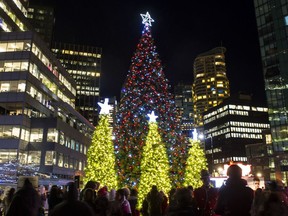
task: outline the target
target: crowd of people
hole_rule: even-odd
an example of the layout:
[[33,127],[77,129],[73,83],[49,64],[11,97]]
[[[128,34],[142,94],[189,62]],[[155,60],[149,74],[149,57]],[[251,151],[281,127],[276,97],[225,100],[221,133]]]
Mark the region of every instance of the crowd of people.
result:
[[5,195],[1,202],[3,216],[46,216],[58,216],[62,215],[73,216],[142,216],[249,216],[288,216],[288,194],[281,182],[275,181],[271,182],[266,188],[258,188],[254,190],[247,186],[247,181],[242,178],[242,171],[240,167],[236,165],[231,165],[227,170],[228,179],[222,187],[216,188],[211,185],[210,176],[207,170],[201,170],[201,179],[204,184],[200,187],[195,189],[191,186],[180,188],[173,188],[167,195],[162,191],[158,189],[156,185],[153,186],[140,206],[137,202],[137,189],[122,188],[117,190],[109,189],[105,186],[101,187],[99,182],[89,181],[80,192],[76,185],[73,181],[67,184],[64,190],[53,184],[47,194],[41,186],[37,192],[28,179],[26,179],[22,188],[16,191],[14,188],[7,190]]

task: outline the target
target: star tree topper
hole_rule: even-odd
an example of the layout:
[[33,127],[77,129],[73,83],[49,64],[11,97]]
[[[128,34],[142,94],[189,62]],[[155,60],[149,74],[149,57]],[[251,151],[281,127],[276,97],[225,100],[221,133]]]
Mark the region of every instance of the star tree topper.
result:
[[109,114],[109,112],[112,108],[112,106],[108,104],[108,100],[110,99],[106,98],[105,97],[104,103],[97,102],[99,103],[97,104],[101,107],[100,114]]
[[140,14],[142,18],[142,23],[146,26],[152,26],[152,24],[151,23],[155,21],[153,20],[148,12],[145,13],[147,14]]
[[151,114],[148,114],[149,120],[149,122],[153,123],[151,122],[156,122],[156,118],[157,118],[159,117],[155,115],[154,111],[152,111]]

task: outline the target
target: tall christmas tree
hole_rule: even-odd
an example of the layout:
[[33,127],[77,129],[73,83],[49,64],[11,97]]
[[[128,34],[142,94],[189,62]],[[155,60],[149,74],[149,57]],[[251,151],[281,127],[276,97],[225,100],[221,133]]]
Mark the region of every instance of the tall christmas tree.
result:
[[[120,181],[123,185],[134,186],[138,184],[140,173],[140,162],[142,155],[143,146],[145,142],[148,131],[148,124],[146,120],[146,114],[152,110],[158,114],[159,118],[158,130],[166,146],[168,153],[170,165],[177,164],[177,166],[182,166],[178,163],[173,162],[179,159],[179,153],[173,154],[177,145],[177,140],[180,134],[180,124],[176,114],[176,109],[173,97],[169,92],[168,80],[164,77],[163,69],[151,33],[151,23],[154,22],[148,12],[145,14],[141,14],[143,20],[144,28],[136,50],[131,60],[131,65],[125,82],[121,91],[121,97],[119,105],[119,109],[116,116],[115,133],[115,147],[117,155],[117,163],[119,167],[119,173]],[[172,168],[171,176],[176,173],[176,169]]]
[[139,185],[138,202],[138,206],[139,210],[142,206],[142,202],[148,193],[151,189],[153,185],[157,186],[158,190],[162,190],[167,195],[171,188],[171,181],[169,177],[169,164],[168,159],[167,152],[163,143],[160,135],[158,131],[158,126],[156,122],[157,115],[156,117],[153,110],[152,113],[147,115],[150,117],[149,124],[149,131],[146,140],[146,142],[143,148],[143,152],[141,162],[141,173]]
[[203,150],[200,146],[200,141],[196,138],[194,137],[195,135],[192,137],[195,139],[191,140],[193,139],[190,140],[191,144],[191,147],[188,152],[188,157],[185,169],[184,186],[192,185],[194,189],[195,188],[202,186],[201,175],[201,170],[204,169],[208,169],[207,166],[207,160],[205,156],[205,152]]
[[112,139],[112,130],[109,126],[109,111],[111,107],[108,103],[108,99],[105,99],[105,103],[98,103],[101,108],[100,115],[100,119],[98,124],[93,134],[92,142],[88,150],[87,155],[87,164],[85,168],[85,173],[84,184],[90,180],[97,181],[102,185],[106,185],[110,189],[118,189],[118,185],[116,172],[115,167],[116,163],[115,156],[114,147]]

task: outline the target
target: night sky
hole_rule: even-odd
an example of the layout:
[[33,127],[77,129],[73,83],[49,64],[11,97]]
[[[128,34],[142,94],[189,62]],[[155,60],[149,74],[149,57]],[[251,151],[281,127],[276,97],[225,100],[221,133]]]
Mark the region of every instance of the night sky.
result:
[[143,27],[140,13],[146,14],[147,10],[155,21],[152,25],[152,35],[164,68],[164,72],[172,87],[180,81],[193,82],[193,62],[197,55],[221,45],[227,48],[226,55],[227,74],[232,94],[242,91],[253,93],[253,100],[266,104],[258,38],[253,1],[249,0],[234,1],[228,0],[216,1],[212,0],[196,1],[177,1],[169,2],[162,0],[147,1],[132,0],[114,1],[104,0],[35,0],[31,2],[38,2],[55,7],[56,16],[54,40],[61,42],[76,43],[102,47],[103,51],[102,60],[101,96],[106,97],[115,96],[119,99],[121,87],[127,75],[132,56],[140,39]]

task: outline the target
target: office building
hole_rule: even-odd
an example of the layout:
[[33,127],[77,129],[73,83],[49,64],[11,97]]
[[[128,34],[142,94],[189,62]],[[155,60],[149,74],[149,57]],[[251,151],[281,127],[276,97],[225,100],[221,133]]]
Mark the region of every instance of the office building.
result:
[[[12,1],[5,0],[0,2],[0,14],[2,21],[0,39],[0,153],[0,167],[7,167],[14,164],[17,166],[14,171],[13,175],[4,173],[3,179],[16,177],[19,175],[27,174],[27,169],[33,176],[37,173],[42,176],[69,179],[73,179],[75,175],[84,175],[83,171],[86,161],[86,156],[87,150],[91,142],[91,137],[95,127],[87,121],[87,119],[75,111],[76,89],[76,83],[50,50],[42,39],[38,35],[32,31],[27,31],[32,29],[25,16],[27,11],[20,1],[16,0]],[[23,174],[24,166],[26,171]]]
[[50,47],[53,37],[54,24],[55,20],[54,12],[54,8],[46,6],[36,5],[31,5],[30,3],[28,10],[28,16],[29,21],[33,27],[34,29],[39,35],[46,43],[48,47]]
[[287,52],[288,42],[287,38],[288,34],[287,32],[288,22],[288,0],[254,0],[255,11],[258,31],[264,78],[267,103],[269,110],[269,118],[271,126],[272,142],[274,152],[275,166],[275,171],[274,175],[279,179],[287,179],[288,173],[288,121],[287,117],[288,97],[288,50]]
[[224,164],[228,164],[232,162],[247,164],[247,159],[245,146],[249,144],[261,143],[263,138],[262,131],[270,128],[268,120],[268,110],[266,107],[256,104],[254,104],[250,95],[238,93],[240,94],[226,99],[220,104],[203,113],[204,127],[205,151],[208,161],[210,171],[218,171],[219,168],[223,168]]
[[62,64],[74,79],[76,81],[77,85],[76,106],[76,110],[88,120],[92,124],[96,126],[98,119],[98,106],[100,90],[101,59],[102,52],[101,48],[83,45],[72,44],[64,43],[59,43],[55,42],[53,45],[52,50],[55,54]]
[[270,181],[272,176],[272,179],[275,179],[275,176],[271,175],[271,172],[273,175],[275,169],[275,165],[274,161],[273,152],[271,133],[271,132],[270,128],[269,130],[264,130],[262,136],[263,138],[262,142],[246,145],[246,153],[248,161],[248,164],[252,165],[251,166],[251,174],[254,176],[263,177],[265,181]]
[[201,133],[201,127],[203,127],[203,112],[215,106],[220,104],[225,98],[229,97],[230,93],[229,83],[228,79],[226,75],[226,69],[225,56],[224,54],[226,50],[224,47],[217,47],[213,49],[201,54],[197,56],[194,62],[194,75],[193,92],[192,90],[193,98],[194,122],[196,127],[197,127]]
[[194,128],[193,115],[193,111],[192,90],[192,84],[186,84],[182,82],[179,82],[178,84],[174,86],[175,103],[177,111],[179,115],[182,133],[186,135],[188,137],[192,137],[192,132]]

